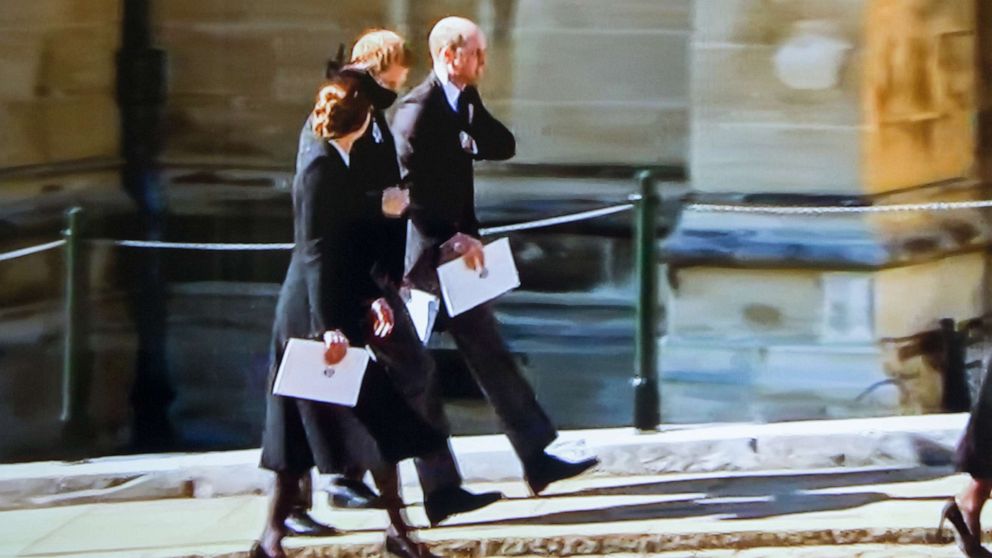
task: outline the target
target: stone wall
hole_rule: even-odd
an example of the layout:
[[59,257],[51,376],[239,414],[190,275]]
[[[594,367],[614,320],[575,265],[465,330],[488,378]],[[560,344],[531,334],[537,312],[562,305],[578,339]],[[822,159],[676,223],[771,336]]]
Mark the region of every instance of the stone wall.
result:
[[693,90],[692,176],[698,190],[713,192],[767,192],[825,194],[874,194],[966,175],[975,156],[973,143],[975,28],[973,2],[918,0],[696,0],[697,28],[692,52]]
[[0,13],[0,168],[16,167],[95,158],[114,158],[118,152],[118,115],[114,97],[115,53],[119,45],[120,11],[118,0],[32,0],[5,2]]
[[528,163],[684,165],[687,130],[687,54],[691,9],[691,0],[626,0],[614,3],[572,0],[453,0],[414,2],[407,0],[348,0],[332,3],[304,0],[277,3],[216,0],[178,0],[154,3],[157,43],[169,56],[166,161],[275,166],[291,165],[298,132],[327,58],[341,42],[350,44],[363,29],[375,26],[391,27],[407,34],[418,60],[409,83],[414,86],[429,71],[426,37],[435,20],[454,13],[478,20],[490,38],[489,68],[482,90],[495,114],[507,121],[520,140],[516,162]]
[[[979,164],[989,151],[975,122],[986,122],[987,85],[979,85],[984,54],[978,52],[976,16],[988,9],[975,0],[696,0],[692,52],[691,184],[702,198],[728,203],[786,206],[920,204],[988,198]],[[985,316],[989,309],[989,266],[986,252],[992,233],[986,213],[976,210],[922,210],[890,213],[776,214],[686,212],[665,246],[671,263],[666,301],[669,309],[661,361],[667,375],[689,382],[721,381],[747,389],[790,397],[817,392],[834,394],[838,406],[818,411],[819,415],[909,413],[941,410],[943,381],[940,348],[923,343],[944,317],[961,323]]]

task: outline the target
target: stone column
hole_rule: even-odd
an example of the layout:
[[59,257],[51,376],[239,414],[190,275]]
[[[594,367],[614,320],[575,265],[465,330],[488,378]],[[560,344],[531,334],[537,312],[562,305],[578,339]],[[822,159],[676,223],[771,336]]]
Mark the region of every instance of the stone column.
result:
[[[924,333],[938,328],[938,319],[970,320],[984,315],[986,286],[985,253],[990,228],[980,212],[959,210],[880,214],[776,215],[687,211],[665,247],[670,261],[667,335],[662,339],[661,358],[664,379],[690,391],[699,382],[725,383],[734,396],[699,419],[783,419],[939,411],[942,381],[934,348]],[[855,206],[980,199],[983,195],[976,179],[975,0],[696,0],[691,63],[690,176],[697,201],[785,206]]]

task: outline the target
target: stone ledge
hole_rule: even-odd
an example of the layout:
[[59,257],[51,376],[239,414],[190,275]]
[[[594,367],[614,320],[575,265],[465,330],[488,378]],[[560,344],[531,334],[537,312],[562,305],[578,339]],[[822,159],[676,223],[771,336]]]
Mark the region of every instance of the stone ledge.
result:
[[[947,465],[967,419],[965,414],[763,424],[744,424],[671,427],[656,433],[641,434],[630,428],[563,432],[551,450],[570,459],[594,453],[602,462],[590,476],[610,477],[732,471],[789,470],[847,467]],[[170,498],[202,498],[264,493],[271,482],[270,474],[257,468],[258,449],[198,454],[131,456],[93,459],[80,462],[44,462],[0,466],[0,510],[23,509],[98,502],[113,502]],[[521,468],[504,435],[453,438],[452,445],[467,483],[519,480]],[[404,462],[400,470],[406,484],[417,482],[411,463]]]
[[[744,531],[740,532],[685,534],[625,534],[609,535],[532,537],[520,538],[515,537],[472,540],[459,540],[447,539],[428,542],[433,553],[445,556],[471,558],[495,556],[600,556],[622,554],[635,554],[641,556],[658,553],[715,550],[782,549],[800,547],[831,547],[841,545],[878,545],[887,544],[927,546],[932,549],[938,549],[935,529],[905,528],[901,529],[868,529],[761,532]],[[294,558],[373,558],[381,555],[381,543],[347,544],[314,545],[296,549],[289,554]],[[247,551],[214,555],[196,554],[197,558],[248,558]]]

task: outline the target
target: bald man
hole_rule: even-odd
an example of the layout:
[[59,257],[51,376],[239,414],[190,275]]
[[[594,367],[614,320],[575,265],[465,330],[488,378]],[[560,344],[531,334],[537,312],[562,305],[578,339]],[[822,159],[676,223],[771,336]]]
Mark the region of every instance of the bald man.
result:
[[[408,282],[421,289],[439,294],[436,269],[440,263],[464,255],[470,268],[479,269],[484,263],[474,203],[474,160],[507,160],[515,154],[515,136],[485,108],[477,88],[486,66],[486,36],[474,22],[457,16],[439,20],[430,34],[429,45],[433,63],[433,74],[401,100],[392,124],[402,173],[412,195],[405,265]],[[493,407],[522,464],[527,482],[533,494],[540,493],[552,482],[576,476],[599,463],[595,458],[569,463],[545,452],[546,448],[557,436],[557,431],[538,402],[501,335],[491,305],[484,304],[455,317],[439,316],[439,325],[447,327],[479,386]],[[450,471],[452,467],[434,464],[432,471]],[[421,484],[427,483],[428,471],[421,470]],[[434,482],[454,484],[458,479],[449,479]]]

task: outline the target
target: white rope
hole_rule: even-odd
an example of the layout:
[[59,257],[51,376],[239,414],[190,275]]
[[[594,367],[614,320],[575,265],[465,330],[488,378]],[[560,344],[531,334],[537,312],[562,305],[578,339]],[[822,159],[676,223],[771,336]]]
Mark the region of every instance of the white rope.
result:
[[910,204],[897,204],[866,206],[766,206],[744,205],[728,205],[697,203],[689,204],[684,208],[688,211],[718,213],[759,213],[785,215],[803,215],[852,214],[930,211],[943,211],[988,208],[992,207],[992,200],[978,200],[976,201],[948,202],[937,202]]
[[292,250],[295,244],[291,243],[185,243],[155,241],[118,240],[110,241],[114,246],[133,248],[188,250],[215,251],[261,251]]
[[491,235],[552,226],[599,217],[633,209],[634,204],[623,204],[604,208],[533,221],[502,226],[486,228],[480,229],[480,235],[486,236]]
[[6,261],[37,253],[42,252],[63,246],[67,242],[64,240],[60,240],[40,245],[21,249],[2,254],[0,254],[0,261]]

